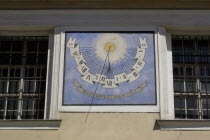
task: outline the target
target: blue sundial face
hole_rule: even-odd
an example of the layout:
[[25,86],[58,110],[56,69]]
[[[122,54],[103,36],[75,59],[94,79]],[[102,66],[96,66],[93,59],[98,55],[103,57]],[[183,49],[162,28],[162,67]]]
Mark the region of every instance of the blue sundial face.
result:
[[83,32],[77,33],[66,33],[66,47],[65,66],[64,89],[63,105],[75,105],[82,104],[86,105],[91,104],[156,104],[155,79],[154,48],[154,42],[153,33],[135,33],[131,32],[119,33],[105,33],[99,32],[95,33],[91,32],[87,33]]

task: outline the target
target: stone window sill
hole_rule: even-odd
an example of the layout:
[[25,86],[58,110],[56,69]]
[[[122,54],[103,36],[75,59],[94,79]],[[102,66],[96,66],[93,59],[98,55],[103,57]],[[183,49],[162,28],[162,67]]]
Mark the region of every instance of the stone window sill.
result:
[[54,130],[59,129],[59,127],[61,123],[62,120],[0,120],[0,129],[50,129]]
[[176,120],[156,120],[156,122],[159,126],[161,131],[162,130],[184,130],[188,131],[195,130],[210,130],[210,120],[180,120],[174,119]]

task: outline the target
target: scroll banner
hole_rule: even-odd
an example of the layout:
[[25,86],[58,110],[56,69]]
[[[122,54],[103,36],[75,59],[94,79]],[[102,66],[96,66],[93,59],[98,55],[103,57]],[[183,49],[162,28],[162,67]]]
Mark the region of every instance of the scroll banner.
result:
[[73,40],[71,36],[67,44],[67,47],[70,48],[70,56],[73,57],[77,65],[77,70],[82,74],[81,78],[88,83],[93,84],[96,82],[101,83],[103,88],[115,88],[119,87],[119,84],[125,82],[131,83],[132,82],[139,78],[140,76],[139,72],[142,70],[145,64],[145,63],[143,60],[145,56],[145,52],[148,47],[146,40],[146,38],[139,38],[140,43],[137,47],[137,50],[135,58],[136,63],[135,63],[131,69],[131,71],[129,74],[123,73],[117,74],[119,75],[114,75],[114,79],[108,79],[107,80],[106,75],[100,74],[92,75],[94,74],[89,73],[90,68],[86,65],[86,62],[84,58],[82,53],[80,53],[80,47],[77,43],[76,45],[76,38],[74,39]]

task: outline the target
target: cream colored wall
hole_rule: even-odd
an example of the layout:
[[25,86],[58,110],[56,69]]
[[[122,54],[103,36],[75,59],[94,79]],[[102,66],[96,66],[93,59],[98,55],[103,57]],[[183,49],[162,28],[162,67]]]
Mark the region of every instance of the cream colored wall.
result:
[[[0,130],[0,140],[104,140],[102,139],[111,140],[210,140],[210,131],[167,131],[153,130],[155,125],[155,120],[159,118],[159,113],[90,113],[87,121],[85,124],[86,113],[61,113],[59,117],[63,120],[59,130]],[[166,23],[169,25],[184,25],[182,26],[190,25],[195,27],[199,26],[210,25],[209,15],[209,11],[200,11],[197,13],[190,11],[156,11],[155,13],[149,12],[148,13],[140,11],[118,12],[114,13],[105,11],[106,12],[95,12],[79,11],[80,19],[85,19],[90,18],[86,22],[87,25],[94,25],[95,21],[99,25],[119,25],[122,20],[124,25],[140,25],[165,25]],[[15,30],[9,26],[17,25],[21,26],[26,25],[25,29],[30,25],[43,26],[50,25],[55,22],[60,25],[66,25],[70,24],[75,25],[83,25],[84,23],[80,21],[71,20],[78,16],[70,11],[65,14],[65,11],[61,12],[55,11],[47,11],[48,15],[42,11],[37,12],[32,11],[32,14],[28,11],[0,11],[0,21],[1,29],[8,30]],[[142,20],[144,17],[151,17],[147,20]],[[98,16],[101,14],[103,15],[102,17]],[[8,28],[4,28],[6,24]],[[21,15],[24,12],[24,16]],[[106,13],[112,13],[110,15]],[[20,28],[21,31],[24,28]],[[128,17],[130,17],[128,21]]]
[[85,124],[86,113],[61,113],[59,117],[63,119],[61,126],[59,130],[0,130],[0,140],[210,140],[210,131],[167,131],[153,130],[154,128],[155,120],[159,118],[159,113],[90,113],[87,120]]

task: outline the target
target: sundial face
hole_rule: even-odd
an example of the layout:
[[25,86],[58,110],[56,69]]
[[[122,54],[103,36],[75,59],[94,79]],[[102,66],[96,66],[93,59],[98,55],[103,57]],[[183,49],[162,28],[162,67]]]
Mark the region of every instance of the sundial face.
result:
[[124,33],[110,32],[105,33],[103,32],[74,32],[70,33],[66,33],[66,42],[65,49],[66,47],[65,66],[64,88],[63,105],[75,105],[82,104],[86,105],[91,104],[156,104],[155,81],[154,47],[154,42],[153,33],[133,32],[122,32]]

